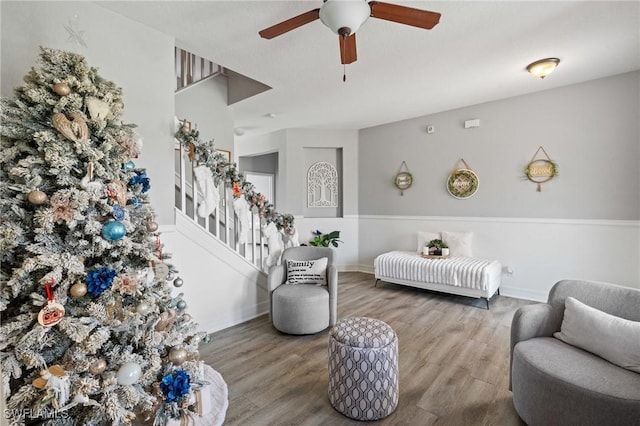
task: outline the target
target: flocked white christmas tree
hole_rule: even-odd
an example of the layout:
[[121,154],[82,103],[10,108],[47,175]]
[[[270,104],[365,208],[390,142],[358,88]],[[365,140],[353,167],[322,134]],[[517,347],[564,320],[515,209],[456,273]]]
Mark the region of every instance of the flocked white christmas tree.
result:
[[183,284],[164,254],[148,195],[151,180],[132,162],[140,152],[140,142],[133,125],[122,123],[123,106],[121,89],[104,79],[77,54],[42,48],[39,65],[25,76],[25,84],[15,90],[15,99],[2,99],[0,155],[0,362],[9,418],[16,423],[43,421],[47,424],[126,424],[134,421],[164,423],[167,418],[177,418],[196,410],[194,394],[203,382],[202,366],[198,359],[198,346],[204,335],[198,332],[181,297],[172,297],[171,288]]

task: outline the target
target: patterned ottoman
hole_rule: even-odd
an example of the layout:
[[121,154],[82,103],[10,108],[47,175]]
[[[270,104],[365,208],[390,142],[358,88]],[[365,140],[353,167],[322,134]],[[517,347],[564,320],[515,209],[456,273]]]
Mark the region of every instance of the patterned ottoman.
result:
[[398,383],[398,342],[396,334],[388,324],[380,320],[364,317],[340,319],[331,330],[329,336],[329,383],[328,394],[330,402],[337,411],[355,420],[375,420],[383,418],[391,414],[397,406],[399,394]]

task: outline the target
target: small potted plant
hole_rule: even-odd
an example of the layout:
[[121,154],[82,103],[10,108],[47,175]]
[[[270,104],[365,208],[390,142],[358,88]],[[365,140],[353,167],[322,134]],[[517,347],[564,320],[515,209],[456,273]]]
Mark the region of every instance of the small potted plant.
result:
[[449,252],[448,244],[439,239],[435,239],[427,242],[428,252],[430,255],[441,256],[448,256]]

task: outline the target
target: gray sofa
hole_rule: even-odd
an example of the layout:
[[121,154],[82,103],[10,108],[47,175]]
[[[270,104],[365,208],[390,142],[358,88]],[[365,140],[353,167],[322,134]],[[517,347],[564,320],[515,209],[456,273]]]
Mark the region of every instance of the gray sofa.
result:
[[609,425],[640,425],[640,374],[617,366],[595,355],[565,343],[553,337],[554,332],[560,331],[563,318],[566,298],[570,296],[598,310],[632,321],[640,321],[640,290],[596,282],[565,280],[555,284],[551,290],[546,304],[529,305],[521,308],[514,315],[511,332],[511,386],[514,406],[519,415],[529,426],[548,425],[604,426]]

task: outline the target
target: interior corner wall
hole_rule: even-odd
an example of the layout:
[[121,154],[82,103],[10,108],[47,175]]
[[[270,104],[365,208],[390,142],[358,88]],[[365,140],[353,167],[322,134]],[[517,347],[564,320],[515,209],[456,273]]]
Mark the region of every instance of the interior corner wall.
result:
[[[63,2],[37,1],[33,2],[1,1],[0,5],[1,11],[1,95],[7,97],[13,97],[13,88],[21,85],[23,76],[36,64],[40,46],[74,51],[85,56],[89,65],[98,68],[101,76],[112,81],[123,89],[125,109],[123,120],[138,125],[137,132],[144,144],[140,158],[135,160],[136,165],[147,169],[152,182],[150,194],[152,203],[157,215],[156,221],[161,224],[173,223],[174,217],[173,200],[173,175],[165,172],[173,169],[173,128],[175,79],[174,74],[174,39],[164,34],[114,13],[91,2]],[[77,16],[80,30],[84,31],[85,47],[69,41],[69,35],[64,27]]]
[[[544,301],[550,287],[560,279],[580,278],[604,281],[640,288],[640,104],[640,71],[624,74],[361,130],[359,134],[359,177],[361,188],[359,199],[360,229],[359,254],[361,270],[372,270],[373,260],[378,254],[391,250],[416,250],[416,232],[420,230],[474,232],[474,255],[497,259],[513,270],[513,274],[503,274],[503,293]],[[479,191],[470,199],[460,200],[450,196],[445,186],[448,175],[461,157],[479,175]],[[524,179],[524,169],[540,145],[559,166],[559,175],[536,191],[536,184]],[[403,159],[407,162],[415,181],[402,197],[392,182]],[[481,127],[464,129],[464,121],[479,118]],[[435,133],[427,134],[427,125],[435,126]]]
[[227,106],[227,79],[222,76],[216,76],[195,84],[182,90],[175,94],[175,114],[180,119],[186,119],[192,123],[199,132],[202,141],[214,141],[214,148],[233,152],[234,139],[233,130],[234,126],[232,109]]

